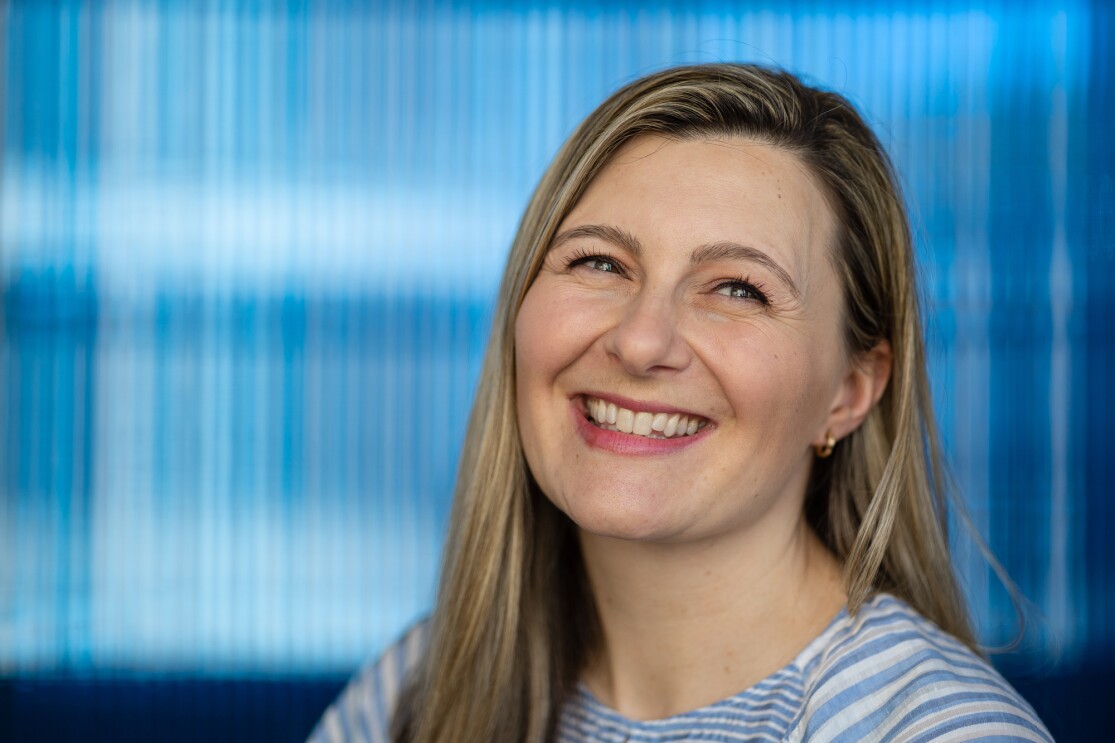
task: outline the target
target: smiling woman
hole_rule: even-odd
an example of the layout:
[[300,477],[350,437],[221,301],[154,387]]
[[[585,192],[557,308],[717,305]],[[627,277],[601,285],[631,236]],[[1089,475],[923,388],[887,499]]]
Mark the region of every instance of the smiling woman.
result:
[[316,740],[449,741],[999,739],[1049,740],[1038,717],[978,653],[949,563],[943,483],[929,397],[908,227],[889,162],[874,136],[846,101],[780,72],[740,64],[671,69],[633,83],[605,102],[568,140],[534,194],[512,248],[493,335],[463,454],[441,588],[434,614],[352,683],[315,731]]

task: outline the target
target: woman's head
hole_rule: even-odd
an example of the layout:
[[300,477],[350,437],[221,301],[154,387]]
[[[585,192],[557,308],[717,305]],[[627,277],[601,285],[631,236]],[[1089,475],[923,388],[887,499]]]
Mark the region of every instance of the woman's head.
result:
[[[812,526],[849,568],[848,583],[856,603],[877,580],[876,570],[883,562],[904,485],[872,499],[887,469],[919,468],[925,481],[924,428],[931,425],[911,245],[904,207],[888,158],[869,127],[842,96],[806,86],[790,74],[753,66],[728,64],[673,68],[632,83],[609,98],[576,130],[551,164],[529,205],[512,249],[501,295],[501,307],[493,341],[500,354],[504,392],[512,395],[514,332],[518,311],[563,223],[602,170],[636,139],[654,137],[681,142],[737,141],[759,144],[797,161],[825,199],[836,224],[827,258],[841,291],[839,332],[849,361],[873,361],[872,353],[889,350],[893,360],[889,389],[860,425],[834,431],[839,440],[834,455],[813,467],[808,508]],[[919,530],[927,520],[936,524],[938,504],[925,497],[916,509]]]
[[[526,459],[553,463],[553,457],[530,450],[545,410],[517,400],[516,324],[549,314],[551,332],[576,308],[568,293],[552,296],[565,306],[523,305],[531,288],[553,271],[609,272],[583,244],[586,238],[621,246],[630,235],[600,232],[616,224],[584,212],[600,206],[593,185],[630,176],[638,159],[666,171],[634,176],[660,180],[672,168],[698,183],[693,168],[761,161],[732,192],[745,198],[737,213],[726,203],[722,211],[751,232],[740,237],[724,233],[662,243],[684,243],[684,260],[666,252],[634,267],[669,303],[627,304],[628,317],[663,328],[671,323],[659,313],[705,312],[707,323],[724,323],[722,299],[755,300],[753,276],[741,275],[739,282],[701,283],[699,252],[707,243],[765,238],[752,230],[762,212],[755,207],[782,178],[797,206],[781,214],[794,224],[771,225],[770,241],[792,239],[807,221],[815,231],[801,255],[758,248],[797,282],[810,273],[831,288],[827,318],[810,315],[810,338],[827,338],[828,350],[810,357],[831,372],[810,378],[808,364],[792,367],[813,382],[831,384],[777,440],[794,450],[771,456],[784,471],[733,470],[735,475],[774,482],[789,472],[803,476],[794,483],[811,527],[845,567],[845,588],[853,611],[874,588],[894,592],[947,630],[971,643],[971,636],[949,563],[936,444],[921,336],[909,229],[893,171],[875,136],[843,97],[806,86],[790,74],[748,65],[720,64],[669,69],[637,81],[616,92],[584,121],[555,157],[530,201],[513,244],[501,289],[492,334],[462,455],[441,586],[427,660],[397,722],[401,738],[435,739],[471,731],[465,738],[509,737],[542,740],[595,635],[593,600],[586,590],[569,522],[538,490],[539,479],[560,508],[571,510],[548,471],[529,472]],[[706,352],[706,391],[725,379],[733,391],[703,409],[699,400],[664,398],[668,411],[693,413],[698,427],[753,400],[718,357]],[[603,383],[639,379],[641,363],[670,368],[686,363],[684,348],[667,338],[656,361],[614,336],[599,340],[601,352],[624,369]],[[841,369],[875,382],[852,414],[829,415],[845,377]],[[808,462],[809,443],[822,443],[828,429],[841,439],[831,457]],[[582,254],[546,268],[552,246],[582,240]],[[480,704],[457,693],[460,688],[508,690]],[[797,342],[765,345],[765,354],[817,352]],[[572,401],[587,421],[600,402],[583,393]],[[556,338],[578,364],[582,337]],[[759,447],[758,428],[750,428],[738,441]],[[768,268],[763,276],[772,295],[780,277]],[[591,393],[593,381],[586,376],[570,392]],[[793,307],[793,289],[782,287],[785,304]],[[652,243],[664,237],[655,225],[647,238]],[[528,383],[528,396],[546,387]],[[765,415],[786,414],[775,405]],[[719,146],[724,158],[708,157]],[[736,328],[749,325],[736,314]]]

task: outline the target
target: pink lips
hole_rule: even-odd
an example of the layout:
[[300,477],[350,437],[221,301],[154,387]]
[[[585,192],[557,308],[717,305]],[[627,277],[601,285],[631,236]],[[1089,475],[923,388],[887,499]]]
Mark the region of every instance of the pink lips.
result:
[[[674,453],[695,443],[711,433],[713,427],[704,428],[693,435],[673,438],[654,438],[603,429],[589,421],[578,398],[571,400],[570,409],[577,432],[590,447],[622,455],[662,455]],[[621,398],[607,396],[607,400],[631,409],[643,409],[645,405]]]

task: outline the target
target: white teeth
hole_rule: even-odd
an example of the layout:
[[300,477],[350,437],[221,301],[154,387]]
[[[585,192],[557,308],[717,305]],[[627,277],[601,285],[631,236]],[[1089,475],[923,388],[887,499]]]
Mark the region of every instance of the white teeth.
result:
[[680,414],[675,413],[669,417],[664,429],[663,432],[666,437],[673,437],[677,431],[680,417]]
[[667,438],[693,435],[706,426],[707,421],[695,416],[689,416],[678,413],[655,413],[644,411],[636,412],[599,399],[588,398],[586,402],[586,412],[600,427],[625,433],[656,438]]

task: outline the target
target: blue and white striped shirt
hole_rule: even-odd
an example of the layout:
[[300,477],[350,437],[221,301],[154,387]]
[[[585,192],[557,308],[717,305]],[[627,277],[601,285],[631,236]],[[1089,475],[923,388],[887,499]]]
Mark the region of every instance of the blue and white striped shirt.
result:
[[[562,708],[557,737],[561,743],[583,743],[587,741],[662,743],[673,741],[950,741],[1052,741],[1050,735],[1032,709],[989,664],[898,599],[882,593],[869,600],[854,617],[845,610],[789,664],[744,692],[699,709],[656,721],[632,721],[601,703],[582,684]],[[390,715],[407,673],[424,650],[426,625],[418,625],[376,663],[359,674],[326,713],[309,739],[313,743],[364,741],[387,743]]]

